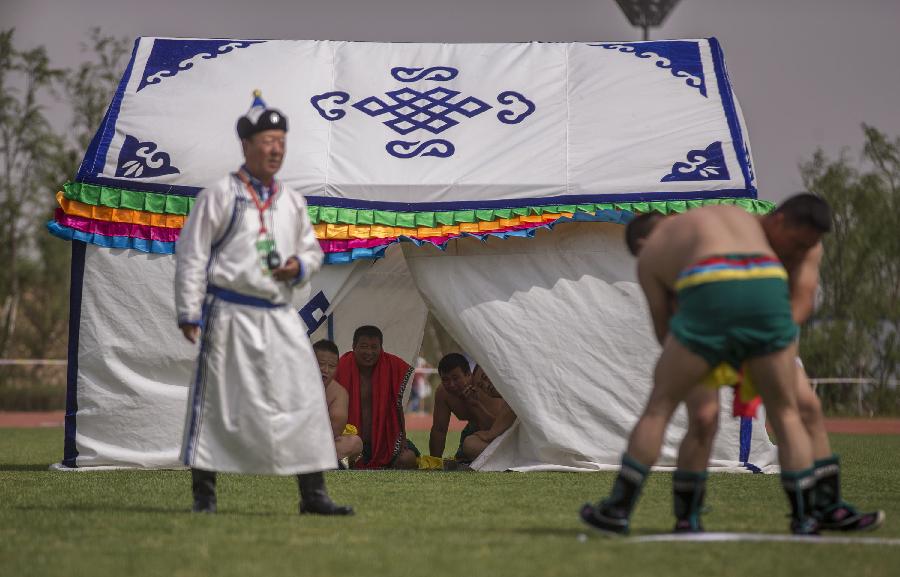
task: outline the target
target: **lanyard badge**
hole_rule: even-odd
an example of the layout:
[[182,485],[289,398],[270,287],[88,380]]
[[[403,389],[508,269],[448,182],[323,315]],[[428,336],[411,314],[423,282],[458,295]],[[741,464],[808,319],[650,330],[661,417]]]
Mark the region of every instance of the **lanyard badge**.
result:
[[267,229],[265,222],[265,212],[273,203],[277,190],[276,185],[273,181],[272,191],[264,204],[260,199],[242,168],[237,172],[237,176],[244,184],[258,210],[260,225],[258,237],[255,245],[259,258],[260,265],[263,273],[267,275],[282,265],[282,258],[276,249],[274,239]]

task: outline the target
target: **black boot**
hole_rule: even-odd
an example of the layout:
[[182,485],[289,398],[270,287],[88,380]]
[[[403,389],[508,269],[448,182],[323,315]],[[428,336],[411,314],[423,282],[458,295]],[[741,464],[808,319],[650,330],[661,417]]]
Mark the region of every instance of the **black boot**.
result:
[[841,495],[840,466],[838,455],[833,455],[828,458],[815,461],[814,465],[816,481],[816,506],[817,514],[821,521],[821,529],[844,531],[866,531],[878,528],[884,521],[884,512],[880,510],[869,512],[860,512],[851,504],[843,500]]
[[613,490],[610,497],[596,505],[588,504],[583,505],[580,511],[580,515],[583,522],[604,534],[613,535],[627,535],[629,531],[630,516],[639,498],[643,484],[649,473],[649,468],[633,459],[625,453],[622,459],[621,469],[614,483]]
[[675,533],[695,533],[705,531],[700,521],[705,493],[706,482],[708,475],[706,471],[696,472],[676,470],[673,476],[673,493],[674,511],[676,518]]
[[814,470],[812,467],[806,470],[798,471],[781,471],[781,481],[791,506],[791,522],[790,527],[793,534],[800,535],[818,535],[820,530],[820,522],[815,513],[816,486]]
[[299,514],[335,515],[354,515],[353,507],[334,504],[329,496],[325,487],[324,475],[321,471],[316,473],[301,474],[297,475],[300,494]]
[[192,489],[194,501],[192,511],[196,513],[207,513],[211,514],[216,513],[217,504],[216,499],[216,473],[214,472],[197,469],[192,469]]

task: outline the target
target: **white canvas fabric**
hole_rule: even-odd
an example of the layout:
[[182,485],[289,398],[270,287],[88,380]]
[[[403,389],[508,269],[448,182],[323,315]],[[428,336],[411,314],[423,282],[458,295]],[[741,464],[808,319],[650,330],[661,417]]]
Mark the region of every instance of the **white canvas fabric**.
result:
[[[492,240],[484,244],[471,239],[452,244],[445,253],[431,247],[404,245],[405,251],[391,250],[385,260],[330,267],[312,280],[310,292],[328,294],[333,334],[343,352],[348,349],[356,325],[370,322],[385,329],[386,349],[411,362],[421,340],[427,307],[492,374],[498,388],[520,417],[511,430],[491,445],[475,465],[481,470],[597,470],[617,467],[626,437],[650,391],[650,375],[658,351],[640,292],[633,279],[633,261],[621,250],[621,227],[590,223],[565,225],[531,239]],[[174,273],[174,258],[88,246],[79,354],[77,431],[78,467],[112,465],[149,468],[180,466],[179,451],[195,348],[188,346],[172,322],[175,298],[168,292]],[[730,391],[724,390],[713,464],[714,470],[747,471],[739,460],[741,423],[730,415]],[[775,449],[763,431],[763,413],[753,422],[747,461],[767,473],[777,470]],[[670,467],[686,423],[680,411],[670,426],[659,465]],[[341,291],[344,286],[357,287],[369,273],[384,270],[367,278],[362,291]],[[367,296],[377,290],[385,306],[372,306]],[[328,323],[322,323],[312,340],[327,336]],[[428,296],[426,305],[415,286]],[[141,318],[140,323],[119,320]],[[116,347],[106,345],[115,337]]]
[[171,255],[150,255],[134,251],[109,249],[88,245],[86,249],[78,338],[74,448],[78,454],[72,466],[83,468],[110,466],[146,468],[180,467],[179,453],[187,401],[187,393],[198,349],[184,339],[175,322],[175,301],[172,287],[176,261]]
[[[86,471],[104,468],[179,468],[184,466],[180,453],[191,384],[199,346],[188,343],[176,326],[173,284],[176,260],[170,255],[150,255],[134,251],[110,249],[88,245],[80,313],[74,447],[77,457],[70,465]],[[350,349],[353,330],[361,324],[374,324],[384,329],[386,350],[413,364],[421,342],[427,311],[409,275],[399,247],[384,260],[326,267],[295,292],[291,316],[305,307],[313,319],[320,322],[325,311],[315,308],[325,302],[328,315],[351,294],[332,330],[342,352]],[[329,337],[327,321],[318,325],[306,324],[307,329],[319,326],[311,341]],[[253,371],[250,365],[243,368],[227,367],[223,370]],[[329,427],[328,441],[321,446],[334,448]],[[310,342],[302,333],[294,339]],[[377,296],[378,305],[371,305],[372,295]],[[325,450],[328,468],[334,466]],[[289,375],[291,384],[296,382],[295,373]],[[321,387],[317,370],[314,382]],[[303,444],[287,442],[289,447]],[[361,283],[361,291],[352,290]]]
[[334,206],[373,208],[372,203],[399,210],[459,209],[467,201],[477,207],[559,203],[756,196],[746,131],[729,83],[720,47],[714,39],[618,43],[423,44],[326,41],[140,38],[107,121],[79,171],[79,179],[123,187],[151,184],[163,192],[166,186],[204,187],[241,163],[240,148],[234,134],[235,119],[246,111],[252,90],[260,88],[267,105],[280,109],[289,119],[286,163],[279,177],[306,196],[345,201]]
[[[445,251],[406,247],[405,255],[415,281],[433,313],[455,338],[485,369],[499,391],[519,417],[515,427],[493,443],[475,465],[478,470],[592,470],[618,467],[625,443],[651,389],[652,372],[659,349],[653,335],[644,298],[634,277],[634,262],[625,249],[621,226],[609,224],[563,224],[532,239],[511,239],[482,243],[470,239],[453,242]],[[711,466],[715,469],[748,470],[739,459],[740,420],[730,417],[730,399],[723,395],[721,423]],[[754,426],[750,448],[751,462],[759,469],[771,470],[777,461],[775,451],[762,426]],[[671,422],[658,466],[673,466],[678,444],[686,429],[686,416],[681,410]]]
[[[84,189],[71,199],[88,204],[181,215],[193,196],[242,164],[234,121],[246,111],[254,89],[289,118],[286,161],[278,176],[319,212],[322,239],[349,239],[347,249],[332,248],[325,262],[334,263],[381,255],[384,247],[365,243],[385,236],[329,236],[329,228],[355,224],[411,227],[421,213],[435,227],[443,210],[453,224],[485,222],[474,210],[517,209],[532,219],[548,206],[577,218],[623,222],[624,210],[648,210],[647,202],[664,200],[664,210],[686,210],[694,202],[756,198],[747,132],[728,79],[721,49],[714,39],[618,43],[437,44],[270,40],[139,38],[121,84],[75,178]],[[632,272],[633,262],[623,254],[617,225],[563,225],[528,238],[452,241],[445,253],[431,247],[391,247],[383,260],[331,264],[288,298],[314,340],[331,335],[345,353],[357,325],[374,323],[385,332],[385,348],[413,365],[429,308],[488,370],[521,418],[514,428],[491,446],[478,466],[484,469],[543,467],[594,469],[616,465],[624,440],[649,390],[649,373],[658,350]],[[195,349],[187,346],[175,327],[173,230],[152,230],[83,217],[50,224],[51,233],[88,244],[82,264],[73,265],[73,279],[83,271],[77,321],[73,322],[65,464],[72,466],[179,467],[178,454]],[[759,431],[723,418],[715,462],[728,468],[745,459],[765,470],[773,461],[773,448]],[[670,462],[684,417],[678,416],[670,430],[662,463]],[[194,319],[199,298],[178,311]],[[376,221],[377,211],[389,211],[388,224]],[[526,235],[534,231],[510,230],[502,235]]]

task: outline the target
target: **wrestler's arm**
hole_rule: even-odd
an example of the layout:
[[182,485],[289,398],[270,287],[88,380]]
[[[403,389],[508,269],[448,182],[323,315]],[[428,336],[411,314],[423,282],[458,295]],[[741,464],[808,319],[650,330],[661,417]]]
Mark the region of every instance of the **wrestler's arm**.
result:
[[443,387],[439,387],[435,394],[433,413],[433,424],[430,432],[429,443],[429,452],[431,456],[438,457],[442,457],[446,444],[446,438],[450,420],[450,408],[447,399],[447,393]]
[[505,401],[498,412],[493,424],[487,431],[480,431],[474,434],[489,444],[512,426],[516,419],[516,415]]
[[815,296],[819,281],[819,270],[824,251],[823,246],[819,243],[809,251],[804,259],[795,270],[790,271],[790,291],[792,315],[797,325],[802,324],[808,320],[814,309]]
[[349,397],[345,389],[334,381],[329,384],[329,390],[331,394],[331,398],[328,403],[328,411],[334,437],[337,438],[341,436],[348,421],[349,401]]
[[662,344],[668,332],[668,326],[673,308],[671,304],[671,293],[652,271],[648,260],[640,259],[638,265],[638,276],[640,284],[646,296],[657,340]]
[[484,423],[493,423],[496,417],[496,414],[484,404],[482,396],[486,394],[480,389],[476,387],[472,396],[464,397],[466,406],[470,409],[479,425],[480,426]]

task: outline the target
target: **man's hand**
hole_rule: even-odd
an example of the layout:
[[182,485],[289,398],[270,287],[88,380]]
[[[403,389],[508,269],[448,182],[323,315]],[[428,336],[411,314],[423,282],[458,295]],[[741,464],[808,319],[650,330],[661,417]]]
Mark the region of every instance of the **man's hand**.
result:
[[179,326],[185,338],[192,343],[196,343],[199,337],[200,333],[200,326],[186,323]]
[[300,272],[300,261],[295,257],[289,257],[284,265],[272,271],[272,274],[275,279],[281,281],[290,281],[295,279]]
[[477,399],[479,395],[479,387],[473,383],[469,383],[463,388],[462,393],[462,397],[467,400],[471,401]]

